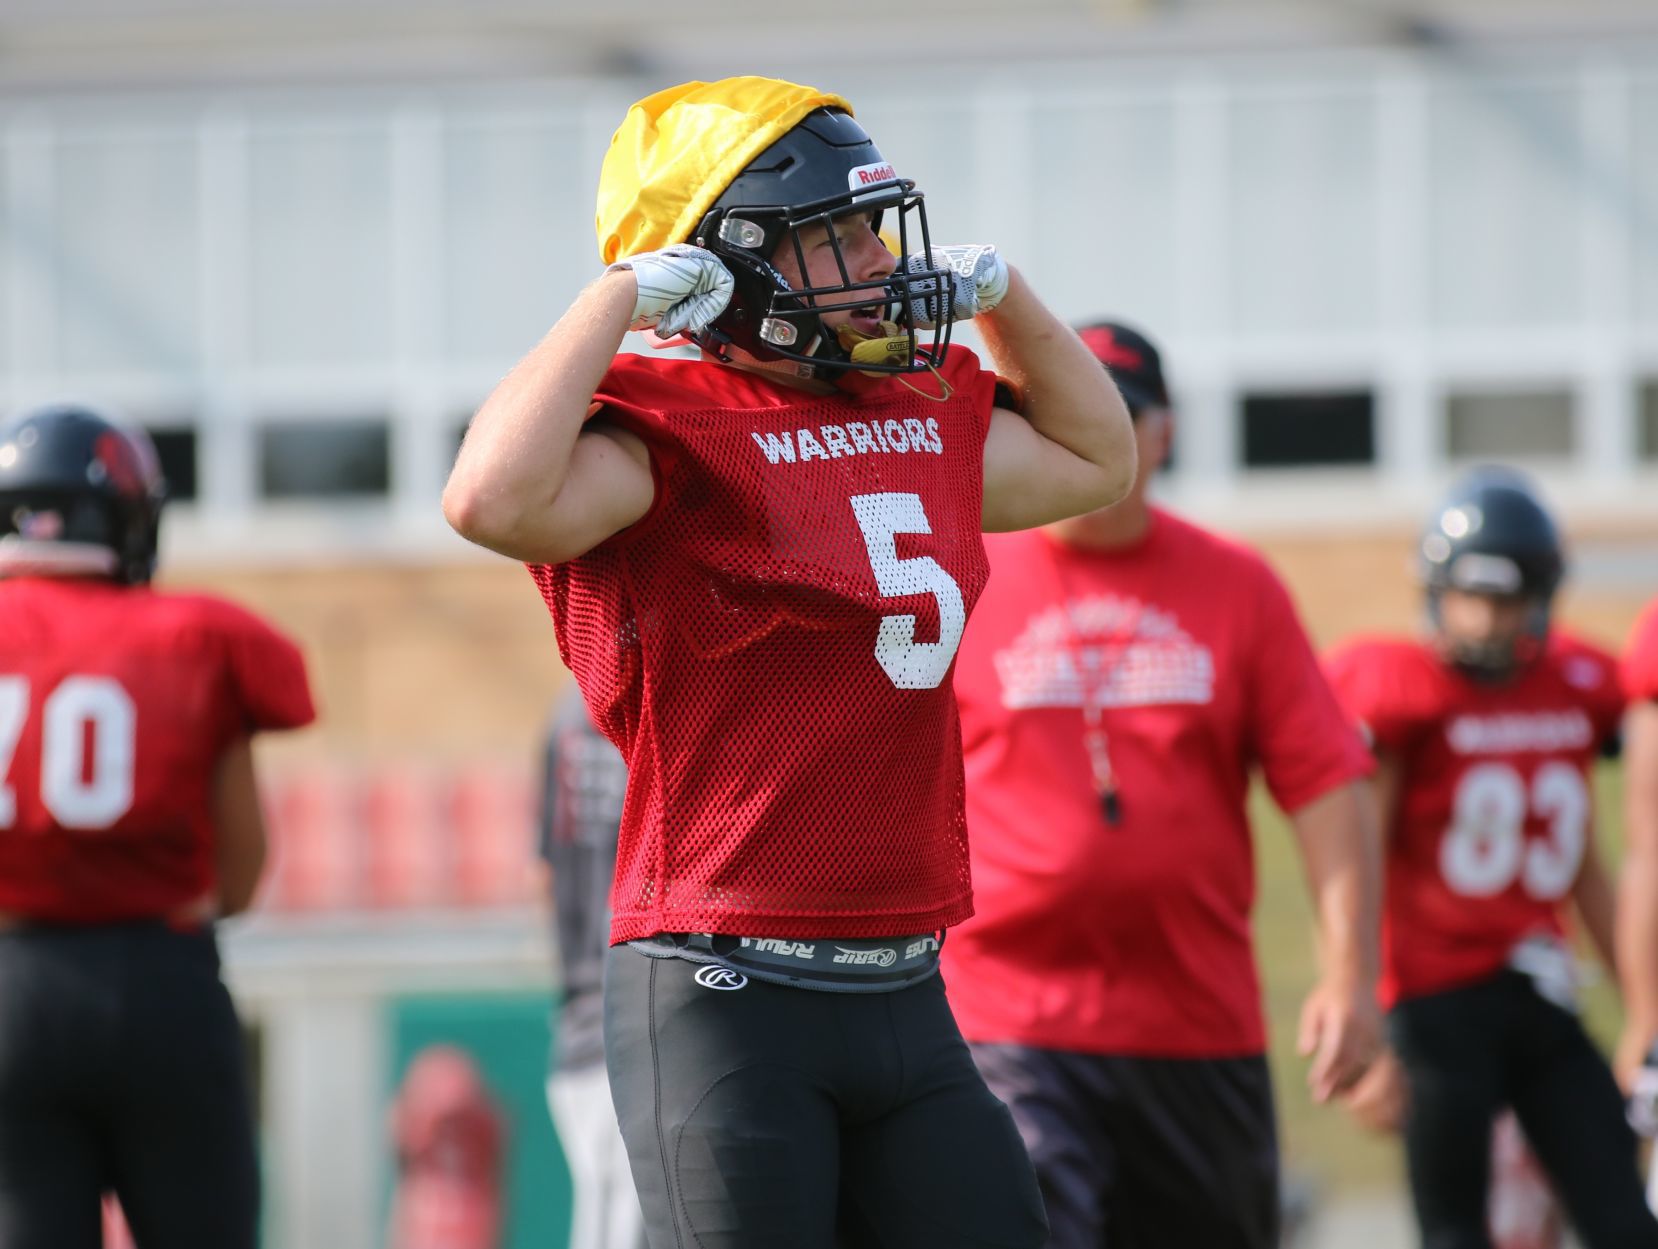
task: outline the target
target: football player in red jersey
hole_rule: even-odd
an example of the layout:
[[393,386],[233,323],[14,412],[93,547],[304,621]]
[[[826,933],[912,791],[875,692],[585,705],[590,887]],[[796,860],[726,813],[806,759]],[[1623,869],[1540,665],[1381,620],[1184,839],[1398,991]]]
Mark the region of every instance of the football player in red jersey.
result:
[[[605,1041],[611,1084],[652,1243],[821,1249],[845,1240],[918,1249],[1041,1245],[1045,1233],[1039,1193],[1010,1118],[976,1073],[935,976],[940,931],[971,913],[958,718],[949,678],[957,644],[986,574],[981,531],[1032,525],[1111,503],[1133,480],[1134,444],[1121,400],[1088,351],[992,248],[933,245],[919,192],[883,158],[841,97],[778,80],[743,78],[673,87],[635,104],[612,142],[601,177],[597,222],[604,273],[485,403],[474,420],[444,496],[446,516],[465,537],[531,564],[592,715],[629,761],[605,984]],[[703,357],[671,360],[617,354],[628,326],[691,335]],[[1026,399],[1015,412],[973,353],[948,343],[950,322],[977,314],[995,366]],[[902,261],[879,241],[884,226],[899,240]]]
[[1279,1242],[1278,1149],[1250,915],[1255,893],[1252,840],[1245,799],[1256,768],[1293,822],[1317,908],[1322,975],[1303,1008],[1302,1044],[1315,1055],[1310,1082],[1320,1100],[1356,1079],[1381,1041],[1374,996],[1378,865],[1360,782],[1371,764],[1328,687],[1286,589],[1259,555],[1149,503],[1146,489],[1169,448],[1173,416],[1159,352],[1139,331],[1105,322],[1080,333],[1128,400],[1139,445],[1139,479],[1127,501],[1093,514],[987,540],[994,575],[963,645],[955,680],[962,718],[976,912],[943,953],[952,1006],[991,1089],[1011,1108],[1039,1174],[1056,1249],[1190,1245],[1275,1249]]
[[1591,836],[1590,768],[1617,728],[1622,702],[1611,657],[1550,627],[1551,605],[1564,570],[1557,528],[1525,477],[1488,466],[1457,481],[1424,533],[1419,552],[1432,636],[1424,640],[1364,639],[1334,653],[1328,667],[1343,702],[1369,734],[1378,764],[1376,787],[1387,839],[1382,998],[1407,1087],[1403,1129],[1412,1196],[1423,1244],[1433,1249],[1491,1245],[1487,1216],[1493,1118],[1510,1106],[1588,1249],[1658,1245],[1658,1226],[1645,1206],[1617,1085],[1577,1018],[1561,912],[1572,902],[1602,956],[1612,956],[1612,897]]
[[1625,847],[1620,874],[1616,946],[1627,1021],[1615,1055],[1615,1069],[1624,1088],[1631,1088],[1647,1054],[1658,1040],[1658,602],[1655,598],[1643,612],[1629,640],[1622,663],[1623,690],[1628,701],[1623,743],[1625,817],[1624,828]]
[[164,486],[149,438],[86,408],[59,405],[0,424],[0,1152],[0,1244],[9,1249],[97,1249],[104,1191],[117,1195],[138,1244],[197,1249],[253,1249],[259,1208],[255,1145],[240,1028],[220,976],[211,920],[249,906],[264,858],[264,837],[249,739],[257,730],[304,725],[314,716],[300,653],[265,623],[224,601],[150,590]]

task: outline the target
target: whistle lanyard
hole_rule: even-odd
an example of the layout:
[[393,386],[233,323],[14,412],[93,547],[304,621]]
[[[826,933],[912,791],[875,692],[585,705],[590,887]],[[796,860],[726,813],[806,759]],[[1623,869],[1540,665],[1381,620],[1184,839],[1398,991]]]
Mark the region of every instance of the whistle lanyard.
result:
[[1073,626],[1071,606],[1074,601],[1062,566],[1063,552],[1054,548],[1050,553],[1054,575],[1060,593],[1059,604],[1064,632],[1064,642],[1071,655],[1080,685],[1080,706],[1083,722],[1082,739],[1090,769],[1090,777],[1102,817],[1108,827],[1115,829],[1121,824],[1123,810],[1122,796],[1111,760],[1109,738],[1103,723],[1103,710],[1112,682],[1131,649],[1130,643],[1124,643],[1109,666],[1101,666],[1098,672],[1090,672],[1083,662],[1083,648]]

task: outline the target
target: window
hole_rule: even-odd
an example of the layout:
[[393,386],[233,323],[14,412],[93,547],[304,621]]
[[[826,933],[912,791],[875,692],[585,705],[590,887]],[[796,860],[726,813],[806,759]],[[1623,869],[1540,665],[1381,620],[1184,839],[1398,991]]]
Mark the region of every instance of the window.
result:
[[1274,468],[1354,465],[1367,465],[1375,460],[1375,421],[1373,392],[1364,390],[1289,393],[1269,392],[1244,395],[1241,402],[1243,464],[1250,468]]
[[387,420],[378,418],[309,419],[267,424],[260,430],[260,485],[262,497],[272,500],[326,498],[383,497],[390,489],[390,434]]
[[156,447],[163,474],[167,482],[169,500],[177,502],[194,501],[198,496],[197,472],[198,460],[198,434],[193,427],[149,427],[147,431]]
[[1637,401],[1637,419],[1638,455],[1645,460],[1658,460],[1658,379],[1644,381],[1640,386]]
[[1446,411],[1446,450],[1453,459],[1567,458],[1574,451],[1573,400],[1568,389],[1545,390],[1471,390],[1454,392],[1448,396]]

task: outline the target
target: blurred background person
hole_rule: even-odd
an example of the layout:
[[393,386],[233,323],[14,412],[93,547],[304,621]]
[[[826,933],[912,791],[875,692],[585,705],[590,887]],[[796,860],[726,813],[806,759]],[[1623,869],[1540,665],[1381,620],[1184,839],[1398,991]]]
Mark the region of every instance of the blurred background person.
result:
[[1624,694],[1628,702],[1623,733],[1624,789],[1624,856],[1621,865],[1616,940],[1617,956],[1626,1022],[1615,1055],[1615,1071],[1627,1091],[1658,1037],[1658,599],[1653,600],[1642,614],[1628,641],[1621,668]]
[[626,764],[617,748],[593,726],[578,687],[572,681],[559,698],[545,735],[539,812],[540,854],[550,870],[557,949],[562,976],[551,1072],[548,1081],[548,1104],[572,1178],[573,1200],[569,1249],[645,1249],[643,1221],[607,1080],[602,1037],[602,977],[610,930],[610,897],[627,775]]
[[503,1231],[503,1176],[506,1141],[506,1119],[489,1092],[476,1060],[460,1046],[434,1043],[416,1054],[404,1075],[391,1110],[391,1130],[397,1162],[387,1249],[499,1249]]
[[1271,1249],[1279,1235],[1279,1150],[1249,915],[1254,901],[1253,844],[1244,802],[1256,767],[1294,827],[1317,914],[1322,975],[1302,1006],[1299,1039],[1314,1096],[1324,1101],[1360,1076],[1380,1043],[1375,1001],[1377,861],[1357,783],[1369,767],[1361,745],[1333,699],[1285,589],[1259,556],[1148,502],[1148,485],[1169,452],[1174,416],[1158,350],[1140,332],[1119,323],[1095,323],[1079,334],[1120,388],[1134,421],[1140,468],[1131,493],[1114,507],[1026,533],[986,536],[993,575],[961,648],[955,680],[962,718],[976,915],[946,942],[943,965],[957,1017],[991,1089],[1010,1107],[1039,1173],[1055,1249],[1186,1244]]
[[[1532,1151],[1512,1110],[1500,1110],[1492,1124],[1490,1138],[1490,1174],[1487,1204],[1487,1217],[1493,1249],[1559,1249],[1566,1241],[1566,1218],[1546,1172]],[[1406,1116],[1408,1097],[1407,1079],[1394,1052],[1385,1051],[1343,1099],[1343,1104],[1358,1124],[1370,1131],[1385,1136],[1401,1133]]]
[[140,1245],[187,1249],[254,1249],[260,1197],[251,1102],[240,1024],[220,976],[214,921],[249,907],[264,863],[266,842],[250,738],[259,731],[304,726],[315,716],[300,651],[260,619],[223,600],[151,590],[165,484],[149,437],[89,408],[52,405],[0,424],[0,1244],[9,1249],[92,1249],[101,1242],[103,1192],[114,1192]]
[[1377,755],[1375,788],[1385,834],[1387,874],[1382,998],[1404,1080],[1403,1130],[1408,1174],[1421,1243],[1428,1249],[1480,1249],[1491,1244],[1492,1122],[1509,1106],[1588,1249],[1658,1245],[1658,1224],[1645,1206],[1635,1166],[1635,1145],[1616,1084],[1577,1017],[1577,973],[1561,915],[1572,904],[1599,954],[1612,965],[1613,898],[1592,838],[1591,766],[1618,729],[1622,705],[1615,660],[1596,647],[1551,628],[1551,612],[1566,566],[1557,527],[1528,480],[1512,470],[1482,466],[1459,479],[1433,513],[1418,546],[1429,633],[1425,639],[1369,637],[1342,646],[1328,660],[1332,681]]

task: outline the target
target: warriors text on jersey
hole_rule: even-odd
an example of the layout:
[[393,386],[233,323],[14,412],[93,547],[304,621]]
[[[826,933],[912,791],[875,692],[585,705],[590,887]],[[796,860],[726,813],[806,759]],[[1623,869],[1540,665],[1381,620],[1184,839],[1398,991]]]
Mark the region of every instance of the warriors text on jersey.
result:
[[0,578],[0,908],[50,922],[101,922],[161,916],[206,894],[215,879],[210,805],[215,763],[226,745],[259,729],[300,726],[314,715],[298,649],[252,615],[223,601],[92,580]]
[[1401,769],[1392,826],[1385,830],[1387,861],[1381,998],[1385,1003],[1479,982],[1504,967],[1514,946],[1530,934],[1561,934],[1560,907],[1572,892],[1591,832],[1590,767],[1605,740],[1615,731],[1622,707],[1613,659],[1585,643],[1556,636],[1541,658],[1505,684],[1475,682],[1441,660],[1428,643],[1373,638],[1347,645],[1330,657],[1328,668],[1339,697],[1370,735],[1377,753],[1393,757]]
[[649,447],[658,491],[650,514],[576,561],[532,570],[555,619],[560,647],[599,726],[622,750],[630,769],[613,902],[614,942],[670,930],[787,937],[902,935],[955,923],[971,911],[963,813],[959,726],[949,675],[965,621],[987,575],[980,532],[983,452],[995,382],[968,350],[952,348],[942,371],[949,397],[939,401],[940,378],[888,379],[856,397],[808,393],[750,372],[693,361],[619,356],[595,396],[607,418],[637,433]]
[[[993,575],[964,642],[956,676],[963,730],[976,917],[951,936],[942,953],[953,1008],[966,1038],[1088,1053],[1203,1058],[1259,1054],[1266,1044],[1249,925],[1255,890],[1253,847],[1245,805],[1251,771],[1258,766],[1278,803],[1290,811],[1366,773],[1370,762],[1331,694],[1283,586],[1259,556],[1155,508],[1150,533],[1133,547],[1101,551],[1072,547],[1041,531],[987,536]],[[1107,822],[1095,791],[1083,731],[1089,703],[1098,709],[1122,799],[1119,823]]]

